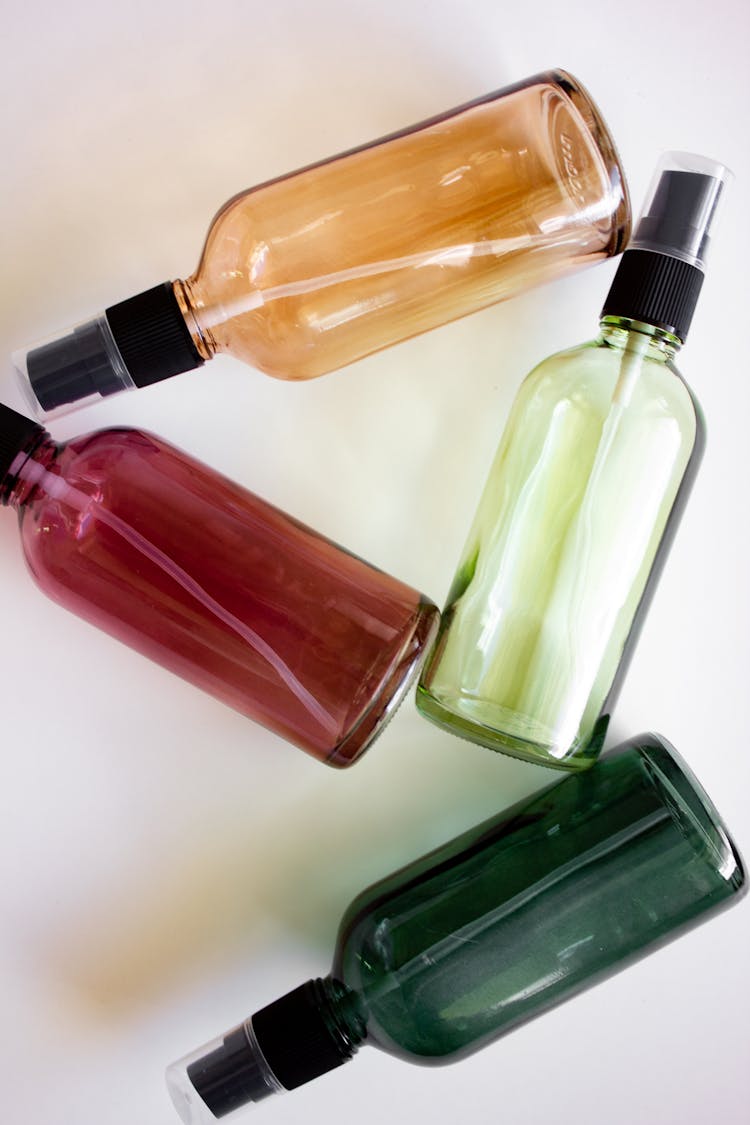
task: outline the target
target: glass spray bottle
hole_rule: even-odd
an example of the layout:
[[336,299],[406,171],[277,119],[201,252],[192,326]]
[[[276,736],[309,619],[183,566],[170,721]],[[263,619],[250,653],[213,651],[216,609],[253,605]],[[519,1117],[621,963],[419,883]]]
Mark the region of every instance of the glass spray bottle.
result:
[[129,428],[101,430],[58,446],[39,425],[0,404],[0,503],[17,509],[24,554],[37,584],[54,600],[330,765],[347,767],[366,750],[402,696],[436,627],[437,609],[414,589],[374,568],[156,436]]
[[622,259],[602,311],[601,332],[597,340],[550,357],[527,377],[516,399],[448,597],[438,638],[424,667],[416,698],[421,714],[467,739],[521,758],[559,768],[589,766],[601,748],[617,692],[701,457],[705,436],[699,406],[674,365],[674,357],[686,337],[703,279],[705,254],[728,169],[703,157],[667,152],[658,167],[636,233]]
[[186,280],[168,282],[108,308],[103,315],[15,357],[26,390],[46,413],[133,387],[141,387],[196,367],[223,351],[281,379],[304,380],[337,369],[361,357],[500,300],[520,290],[620,252],[627,238],[630,215],[626,185],[613,143],[597,109],[582,86],[565,71],[551,71],[501,90],[406,130],[237,195],[221,208],[210,227],[198,270]]
[[168,1086],[184,1125],[213,1125],[247,1104],[299,1086],[350,1059],[360,1045],[369,1044],[407,1061],[435,1065],[460,1059],[625,966],[741,897],[747,886],[741,857],[706,794],[670,745],[658,735],[642,735],[607,753],[592,771],[570,775],[555,786],[465,834],[365,891],[348,908],[340,926],[331,976],[306,983],[168,1069]]

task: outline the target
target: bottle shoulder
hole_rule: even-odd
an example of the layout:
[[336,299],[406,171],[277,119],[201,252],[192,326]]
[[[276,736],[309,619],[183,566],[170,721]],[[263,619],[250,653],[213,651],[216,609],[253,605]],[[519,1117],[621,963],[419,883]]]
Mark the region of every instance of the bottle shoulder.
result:
[[160,438],[147,431],[130,427],[112,427],[91,432],[71,440],[62,447],[60,455],[60,462],[65,468],[106,461],[110,466],[114,466],[124,459],[139,460],[169,451],[170,447]]
[[674,358],[646,344],[646,340],[636,340],[630,348],[609,341],[601,335],[552,353],[533,368],[528,377],[534,376],[538,373],[562,372],[572,368],[584,371],[600,371],[605,372],[618,368],[626,355],[639,353],[643,369],[655,373],[659,371],[673,375],[684,381]]
[[143,431],[126,428],[113,428],[93,432],[72,440],[58,447],[53,458],[27,466],[30,488],[26,501],[19,509],[22,538],[27,555],[42,557],[63,549],[62,544],[68,538],[80,548],[87,534],[93,534],[94,523],[86,518],[94,506],[106,503],[125,481],[128,488],[137,488],[155,464],[157,456],[170,454],[171,448],[158,438]]
[[644,370],[655,373],[661,371],[675,376],[685,382],[672,353],[651,345],[651,341],[634,332],[631,346],[623,346],[622,342],[611,341],[603,334],[555,352],[545,358],[533,368],[529,375],[531,377],[539,372],[562,371],[572,367],[587,371],[600,370],[604,372],[620,366],[625,355],[639,354]]
[[525,379],[517,397],[517,408],[554,409],[558,403],[563,402],[600,413],[607,413],[615,401],[634,410],[674,417],[687,432],[694,433],[702,427],[702,414],[696,398],[672,359],[611,346],[598,337],[553,354],[536,366]]

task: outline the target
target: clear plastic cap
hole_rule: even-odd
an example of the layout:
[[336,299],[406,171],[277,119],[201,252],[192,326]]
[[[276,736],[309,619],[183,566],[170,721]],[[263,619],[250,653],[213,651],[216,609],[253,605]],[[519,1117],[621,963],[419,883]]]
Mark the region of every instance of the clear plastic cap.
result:
[[250,1019],[170,1065],[166,1073],[167,1087],[174,1106],[184,1125],[213,1125],[240,1110],[271,1095],[285,1091],[269,1066],[257,1042]]
[[652,251],[674,257],[703,270],[712,232],[721,200],[732,177],[731,171],[724,165],[700,155],[682,152],[665,152],[661,157],[648,191],[645,204],[628,249]]
[[134,388],[135,383],[124,362],[114,338],[106,316],[103,312],[94,319],[80,324],[64,333],[37,343],[31,347],[13,352],[12,359],[22,391],[35,416],[45,420],[63,415],[74,409],[91,404],[113,393]]

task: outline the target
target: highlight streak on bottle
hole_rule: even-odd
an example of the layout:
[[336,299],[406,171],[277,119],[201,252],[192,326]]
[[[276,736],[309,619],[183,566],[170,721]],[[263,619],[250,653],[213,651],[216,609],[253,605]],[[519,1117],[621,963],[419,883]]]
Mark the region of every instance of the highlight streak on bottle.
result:
[[[526,237],[508,237],[454,245],[359,265],[274,286],[253,288],[239,298],[201,307],[201,325],[208,330],[243,314],[263,307],[275,301],[304,296],[345,284],[413,269],[452,267],[456,269],[465,268],[472,260],[487,257],[499,258],[523,250],[527,243]],[[545,237],[539,236],[537,241],[542,247],[548,243],[552,251],[560,245],[560,257],[564,258],[570,250],[557,232],[547,231]]]
[[[645,337],[624,354],[618,379],[582,500],[569,531],[554,587],[520,704],[523,711],[540,717],[556,734],[562,748],[577,740],[581,717],[590,696],[598,709],[608,689],[626,639],[631,620],[658,547],[660,529],[673,502],[677,487],[669,487],[680,445],[679,428],[667,418],[650,418],[637,410],[632,417],[628,408],[649,340]],[[610,518],[616,509],[618,520]]]
[[[458,616],[465,612],[471,619],[477,611],[478,592],[484,585],[483,578],[492,583],[484,613],[484,624],[478,640],[468,635],[465,651],[458,653],[458,659],[466,688],[480,697],[502,699],[505,707],[514,707],[525,683],[528,663],[532,656],[540,625],[539,608],[549,597],[555,578],[558,556],[555,546],[563,537],[571,517],[571,503],[559,503],[560,493],[549,486],[551,479],[564,479],[576,448],[582,437],[582,428],[566,403],[556,412],[542,446],[522,488],[518,504],[506,521],[499,518],[496,531],[480,555],[477,569],[480,579],[468,591]],[[461,626],[454,630],[459,649],[461,645]]]

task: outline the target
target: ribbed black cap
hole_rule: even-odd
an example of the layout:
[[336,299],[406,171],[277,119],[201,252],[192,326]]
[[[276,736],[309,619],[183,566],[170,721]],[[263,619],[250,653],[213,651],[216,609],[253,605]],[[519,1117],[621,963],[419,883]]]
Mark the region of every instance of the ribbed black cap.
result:
[[172,282],[166,282],[106,309],[105,314],[122,359],[136,386],[143,387],[200,366],[204,361],[196,349],[174,293]]
[[647,323],[669,331],[684,343],[689,329],[704,277],[700,269],[678,258],[648,250],[633,249],[624,252],[603,307],[601,316],[613,315]]
[[42,426],[4,405],[0,403],[0,485],[4,481],[12,464],[19,452],[29,448],[45,432]]
[[336,1032],[324,1018],[323,1011],[325,1004],[322,980],[311,980],[264,1008],[252,1017],[252,1025],[259,1046],[272,1071],[287,1090],[291,1090],[348,1061],[354,1053],[354,1045],[342,1034]]

